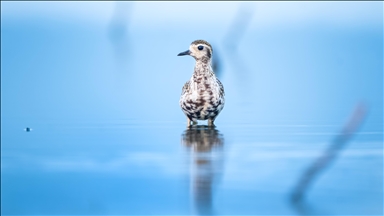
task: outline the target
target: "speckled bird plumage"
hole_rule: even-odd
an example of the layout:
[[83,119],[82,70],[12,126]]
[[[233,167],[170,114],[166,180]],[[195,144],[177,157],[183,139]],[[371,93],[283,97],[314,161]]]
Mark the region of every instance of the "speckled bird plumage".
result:
[[187,117],[187,126],[189,126],[191,121],[196,124],[198,120],[208,120],[208,125],[213,125],[214,121],[223,108],[225,103],[224,94],[224,88],[222,84],[215,75],[212,69],[212,64],[211,59],[213,51],[211,45],[207,42],[203,40],[197,40],[191,43],[189,50],[188,50],[178,55],[190,55],[195,58],[196,61],[193,74],[189,81],[186,82],[182,89],[181,97],[179,102],[183,112]]

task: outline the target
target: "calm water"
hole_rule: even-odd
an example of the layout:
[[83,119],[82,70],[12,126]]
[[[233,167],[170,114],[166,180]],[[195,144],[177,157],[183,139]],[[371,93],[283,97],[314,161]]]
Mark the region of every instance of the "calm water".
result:
[[[337,27],[316,23],[310,25],[264,29],[250,28],[235,53],[221,43],[222,35],[228,30],[225,26],[212,30],[207,26],[166,25],[153,29],[132,25],[126,32],[113,25],[92,26],[84,23],[37,18],[25,20],[8,18],[2,15],[1,34],[1,215],[22,214],[118,214],[140,215],[159,214],[278,215],[319,214],[338,215],[378,215],[383,213],[383,35],[382,26]],[[186,120],[178,105],[182,85],[192,75],[193,59],[189,57],[176,57],[178,53],[187,49],[190,42],[199,38],[210,40],[220,63],[219,76],[226,90],[226,105],[216,122],[216,128],[206,128],[206,121],[191,129],[185,127]],[[316,176],[300,205],[290,203],[290,196],[303,173],[324,152],[341,130],[360,100],[367,105],[367,114],[362,125],[329,166]],[[32,131],[26,132],[25,127],[30,127]]]
[[[32,132],[24,132],[20,125],[15,123],[3,128],[2,145],[2,214],[179,214],[202,213],[227,214],[295,214],[299,212],[289,201],[289,196],[303,171],[323,152],[337,128],[329,125],[220,125],[213,129],[209,129],[204,126],[186,130],[184,124],[176,122],[135,121],[127,119],[118,121],[104,122],[75,122],[67,124],[35,123]],[[306,201],[309,214],[378,214],[382,209],[382,141],[352,141],[332,166],[322,173],[308,193]],[[357,137],[370,138],[370,134],[360,133]]]

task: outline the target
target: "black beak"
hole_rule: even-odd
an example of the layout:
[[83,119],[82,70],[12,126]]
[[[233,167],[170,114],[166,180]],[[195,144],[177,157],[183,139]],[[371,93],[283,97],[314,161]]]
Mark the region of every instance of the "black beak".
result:
[[178,56],[190,55],[191,52],[188,50],[187,51],[179,53]]

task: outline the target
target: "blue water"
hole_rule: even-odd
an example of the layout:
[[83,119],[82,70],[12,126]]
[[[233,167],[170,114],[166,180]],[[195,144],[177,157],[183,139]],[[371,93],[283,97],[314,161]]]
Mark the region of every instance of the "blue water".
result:
[[[113,25],[90,25],[86,23],[38,17],[27,19],[16,19],[2,15],[1,28],[1,215],[26,214],[120,214],[139,215],[200,214],[237,215],[282,214],[383,215],[383,25],[343,27],[320,23],[262,29],[257,27],[249,28],[238,44],[237,52],[225,47],[222,38],[228,30],[227,25],[211,26],[187,26],[172,24],[151,28],[134,24],[124,31]],[[207,128],[202,121],[198,127],[187,130],[185,117],[178,104],[182,86],[191,76],[194,60],[189,57],[176,57],[178,53],[187,49],[191,41],[202,38],[212,43],[216,57],[220,60],[219,77],[226,90],[226,106],[216,121],[216,128]],[[328,167],[320,172],[307,191],[302,205],[296,206],[289,201],[290,194],[305,170],[325,151],[347,122],[355,107],[361,101],[367,108],[367,114],[361,126]],[[26,132],[25,127],[30,127],[32,131]]]

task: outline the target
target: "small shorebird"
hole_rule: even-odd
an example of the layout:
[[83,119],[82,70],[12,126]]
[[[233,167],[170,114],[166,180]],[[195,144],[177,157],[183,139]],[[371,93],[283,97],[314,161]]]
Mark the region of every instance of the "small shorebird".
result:
[[211,59],[213,50],[210,44],[203,40],[197,40],[192,42],[188,50],[177,55],[180,56],[189,55],[195,58],[196,61],[193,75],[190,80],[186,82],[182,89],[181,97],[179,102],[183,112],[184,112],[187,117],[187,126],[189,127],[191,123],[197,124],[197,120],[208,120],[208,126],[213,126],[215,119],[224,107],[225,100],[224,97],[224,89],[222,84],[215,75],[212,69],[212,63]]

